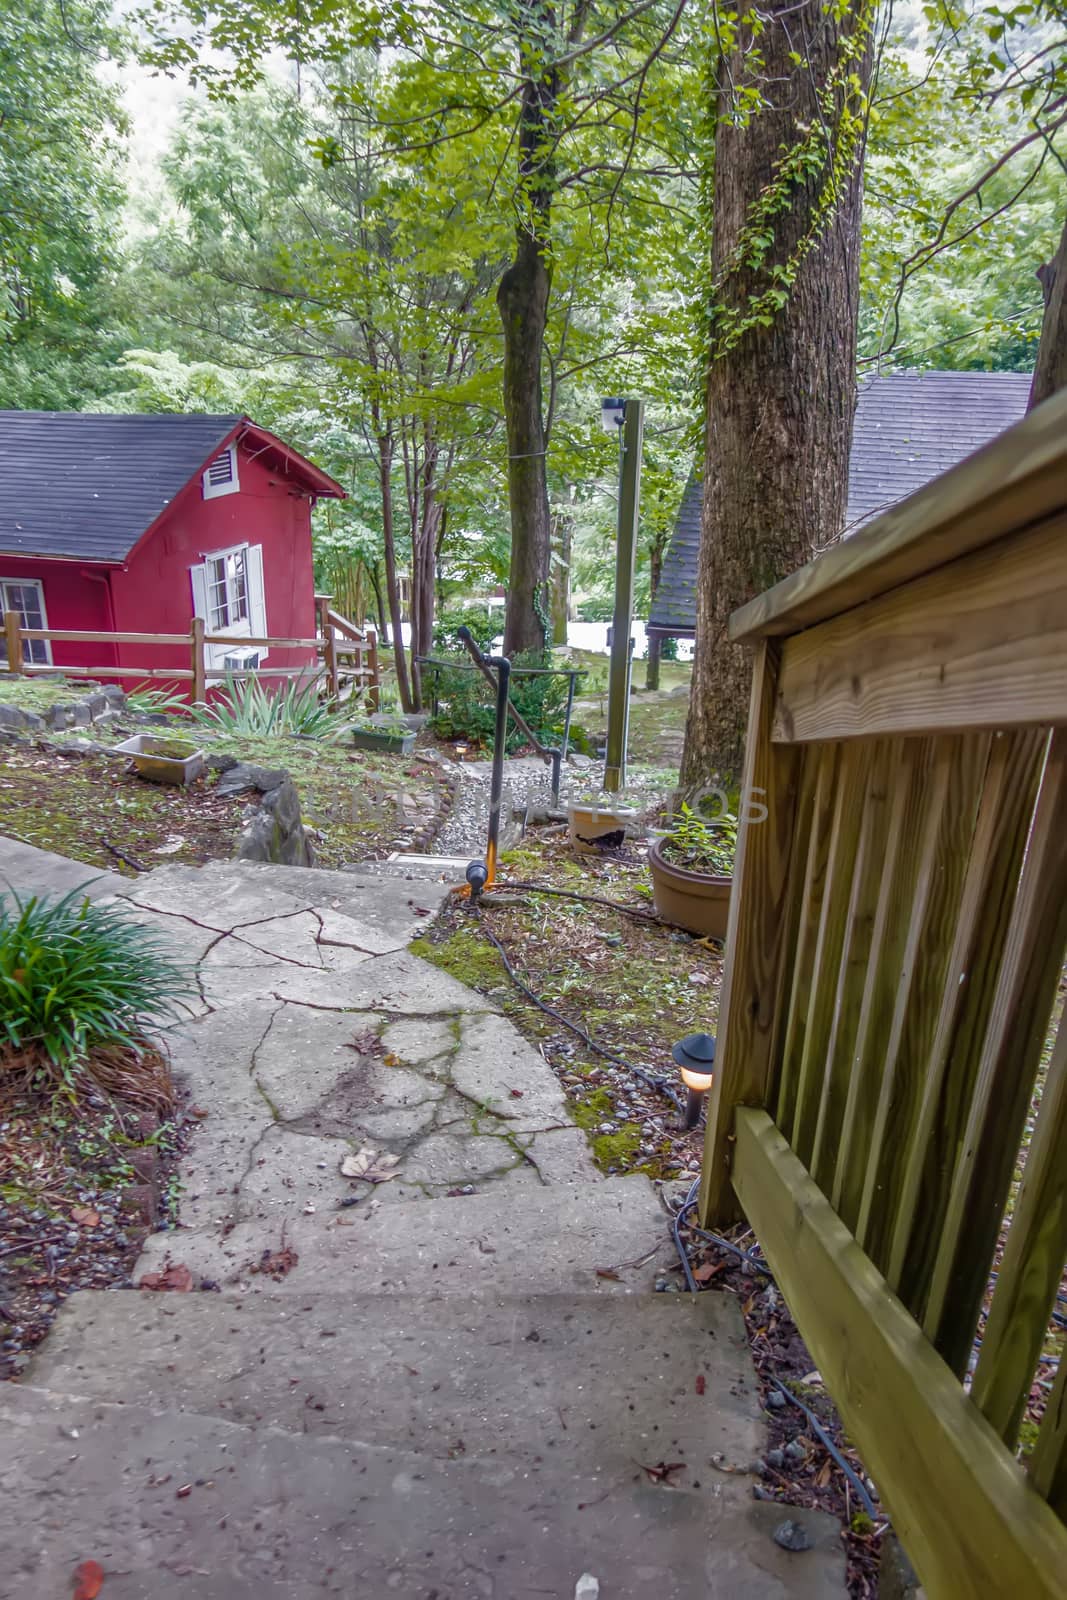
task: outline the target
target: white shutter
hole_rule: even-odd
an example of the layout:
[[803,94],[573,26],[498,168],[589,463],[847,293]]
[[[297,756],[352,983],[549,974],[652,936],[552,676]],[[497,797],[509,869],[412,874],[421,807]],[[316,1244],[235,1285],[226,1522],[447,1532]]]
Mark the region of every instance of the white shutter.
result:
[[246,565],[248,588],[249,613],[251,637],[268,637],[266,610],[262,546],[249,545],[246,550]]
[[203,619],[206,624],[208,619],[207,598],[207,586],[206,563],[189,568],[192,593],[193,609],[194,616]]
[[239,488],[236,448],[232,445],[211,462],[202,475],[202,491],[204,500],[238,492]]

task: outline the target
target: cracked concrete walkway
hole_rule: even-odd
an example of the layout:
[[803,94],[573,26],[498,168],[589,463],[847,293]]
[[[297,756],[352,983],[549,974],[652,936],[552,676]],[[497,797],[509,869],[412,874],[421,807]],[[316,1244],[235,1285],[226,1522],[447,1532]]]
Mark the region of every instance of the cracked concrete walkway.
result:
[[[120,886],[131,915],[167,937],[197,976],[190,1018],[168,1036],[176,1076],[204,1114],[182,1162],[179,1227],[150,1235],[135,1275],[170,1263],[188,1266],[204,1293],[80,1292],[70,1298],[21,1381],[0,1391],[0,1593],[69,1600],[73,1567],[87,1558],[102,1564],[106,1600],[288,1600],[392,1594],[403,1600],[572,1600],[582,1572],[598,1577],[602,1600],[824,1600],[843,1591],[843,1554],[834,1520],[753,1500],[753,1464],[766,1442],[742,1316],[729,1295],[649,1295],[653,1275],[672,1258],[665,1215],[645,1177],[602,1178],[548,1065],[489,1002],[407,950],[447,893],[444,884],[239,863],[162,869]],[[343,1164],[368,1149],[397,1175],[383,1184],[344,1175]],[[787,1515],[804,1533],[785,1550],[775,1537]]]

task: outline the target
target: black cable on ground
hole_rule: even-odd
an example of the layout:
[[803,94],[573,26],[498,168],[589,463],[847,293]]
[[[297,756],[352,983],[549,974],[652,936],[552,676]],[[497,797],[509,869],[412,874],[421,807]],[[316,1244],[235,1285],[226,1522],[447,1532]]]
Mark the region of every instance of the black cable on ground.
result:
[[678,1112],[683,1110],[681,1099],[664,1078],[647,1073],[616,1052],[600,1044],[583,1028],[549,1005],[531,989],[513,968],[503,945],[488,925],[479,907],[475,906],[481,930],[499,953],[508,976],[520,991],[539,1009],[579,1037],[591,1050],[625,1069],[666,1098]]
[[638,919],[666,926],[655,912],[639,907],[629,906],[606,898],[575,891],[571,891],[524,881],[515,882],[499,880],[492,888],[511,889],[521,889],[542,894],[595,904],[626,914]]
[[[772,1380],[776,1389],[805,1414],[820,1442],[838,1466],[856,1493],[872,1522],[877,1519],[877,1510],[865,1485],[834,1443],[815,1413],[774,1375]],[[695,1204],[700,1181],[698,1177],[691,1186],[686,1198],[673,1218],[672,1233],[689,1291],[695,1294],[699,1291],[680,1232],[685,1217]],[[774,1278],[767,1265],[752,1254],[720,1236],[694,1227],[692,1232],[748,1262],[774,1283]]]

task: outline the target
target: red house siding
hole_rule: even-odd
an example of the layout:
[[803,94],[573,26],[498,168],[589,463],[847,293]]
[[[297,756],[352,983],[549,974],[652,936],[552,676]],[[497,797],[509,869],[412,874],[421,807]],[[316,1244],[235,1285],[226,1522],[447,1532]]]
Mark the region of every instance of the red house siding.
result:
[[[87,568],[83,563],[15,557],[0,553],[0,579],[38,580],[42,583],[47,624],[48,628],[111,631],[116,627],[111,617],[107,568]],[[52,659],[55,666],[118,665],[114,646],[59,641],[52,643]]]
[[[238,446],[238,491],[205,501],[199,474],[190,481],[120,567],[87,569],[84,564],[0,556],[0,577],[32,577],[42,581],[49,628],[188,634],[195,608],[190,571],[212,553],[243,544],[261,546],[267,635],[278,637],[315,637],[314,585],[310,527],[310,494],[266,460]],[[189,668],[189,647],[122,644],[116,647],[96,644],[54,642],[54,665]],[[315,661],[315,651],[273,648],[264,663],[267,668],[301,666]]]

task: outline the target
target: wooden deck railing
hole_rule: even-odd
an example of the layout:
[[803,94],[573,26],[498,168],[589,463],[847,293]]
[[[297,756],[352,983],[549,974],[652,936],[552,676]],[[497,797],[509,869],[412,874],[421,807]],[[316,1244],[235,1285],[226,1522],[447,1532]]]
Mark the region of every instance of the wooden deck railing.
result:
[[1067,936],[1067,393],[1058,395],[973,458],[734,615],[730,637],[754,643],[756,656],[743,785],[766,810],[766,821],[741,824],[700,1204],[704,1225],[723,1226],[741,1207],[756,1231],[811,1352],[931,1597],[1062,1596],[1067,1573],[1067,1365],[1061,1360],[1032,1449],[1018,1462],[1020,1426],[1053,1315],[1067,1256],[1067,1023],[1060,1021]]
[[[296,649],[314,651],[323,662],[331,698],[338,699],[346,682],[365,695],[372,710],[378,707],[380,686],[376,635],[372,629],[363,631],[328,607],[329,596],[315,597],[328,603],[316,609],[323,631],[315,638],[233,636],[208,634],[202,619],[193,617],[188,634],[170,634],[31,628],[22,627],[20,613],[8,612],[3,616],[7,672],[28,676],[62,676],[145,681],[188,682],[191,703],[204,701],[208,684],[233,677],[296,678],[309,675],[309,665],[262,667],[242,671],[208,669],[205,646],[228,646],[234,649]],[[23,642],[42,641],[185,648],[189,667],[47,664],[23,660]]]

